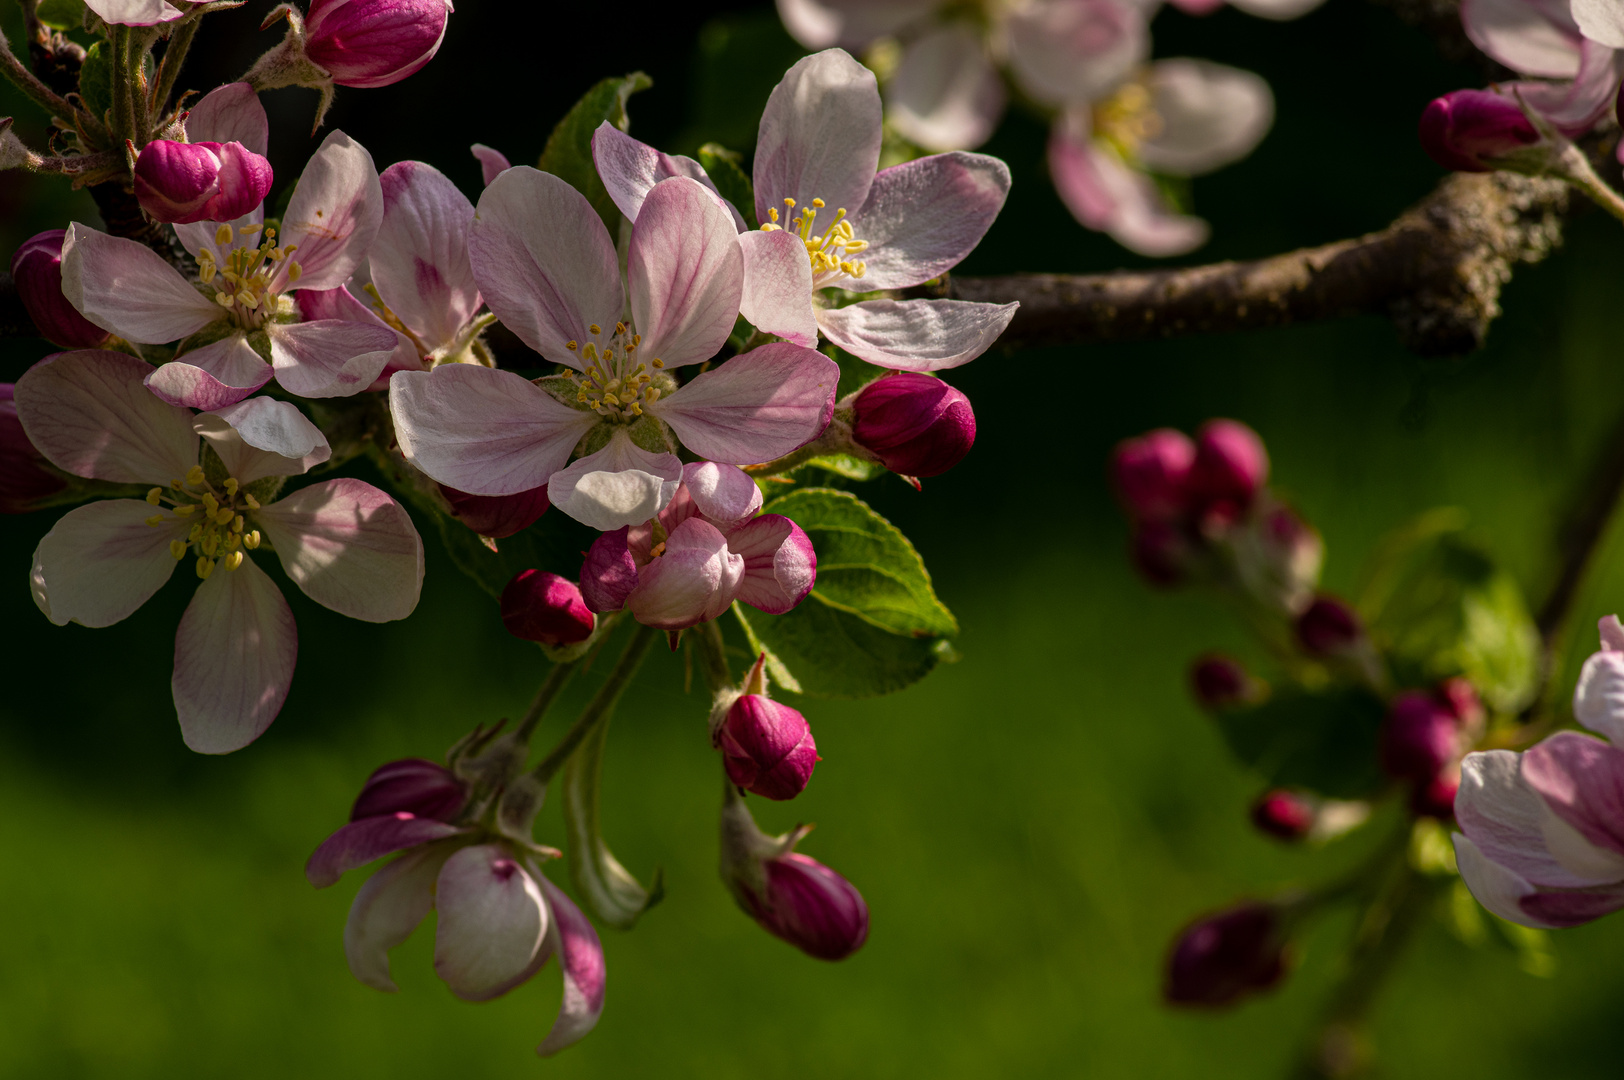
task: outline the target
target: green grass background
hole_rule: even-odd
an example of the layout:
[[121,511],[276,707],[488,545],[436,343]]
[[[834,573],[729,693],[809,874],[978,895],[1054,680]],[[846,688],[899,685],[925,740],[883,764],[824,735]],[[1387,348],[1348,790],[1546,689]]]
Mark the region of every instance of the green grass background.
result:
[[[1624,292],[1624,239],[1614,221],[1588,214],[1558,256],[1515,277],[1488,349],[1457,362],[1418,362],[1377,319],[1216,338],[988,355],[951,377],[976,403],[981,437],[968,461],[918,494],[889,479],[863,491],[917,543],[962,626],[962,661],[879,701],[804,703],[824,759],[800,800],[755,807],[764,827],[819,824],[802,848],[856,881],[874,913],[869,945],[844,964],[817,963],[765,934],[734,908],[715,877],[716,769],[700,690],[684,694],[681,655],[654,654],[613,724],[605,780],[605,832],[620,858],[643,878],[663,866],[669,897],[633,933],[604,932],[610,979],[603,1022],[585,1043],[546,1063],[532,1056],[558,1005],[557,967],[490,1005],[458,1003],[431,973],[431,927],[394,954],[398,996],[369,991],[347,975],[339,935],[360,874],[323,893],[309,889],[300,868],[377,763],[406,755],[435,756],[473,724],[520,712],[545,670],[536,650],[504,635],[492,603],[457,574],[431,538],[423,604],[408,621],[380,627],[338,619],[283,583],[301,627],[300,665],[284,714],[258,744],[227,758],[194,757],[182,747],[167,694],[174,625],[191,591],[182,574],[126,623],[104,630],[50,627],[29,601],[24,571],[55,510],[0,522],[5,689],[0,714],[0,1077],[631,1076],[1244,1078],[1282,1076],[1336,974],[1350,919],[1329,917],[1303,941],[1303,963],[1279,992],[1220,1016],[1177,1014],[1158,1004],[1159,970],[1169,939],[1190,916],[1236,897],[1331,875],[1373,839],[1359,836],[1319,852],[1283,848],[1253,833],[1243,812],[1259,783],[1231,761],[1182,686],[1186,663],[1205,647],[1247,648],[1226,613],[1200,595],[1152,593],[1127,570],[1125,529],[1105,487],[1104,458],[1114,441],[1150,427],[1232,415],[1258,428],[1275,459],[1275,482],[1326,534],[1328,586],[1349,591],[1382,533],[1430,506],[1459,505],[1537,601],[1549,583],[1559,519],[1624,410],[1617,323]],[[1430,96],[1480,79],[1382,9],[1346,0],[1294,24],[1163,14],[1156,24],[1158,55],[1203,55],[1259,70],[1275,85],[1281,119],[1248,162],[1194,185],[1216,239],[1197,259],[1254,256],[1380,227],[1439,175],[1414,144],[1413,119]],[[660,85],[633,105],[634,131],[679,151],[709,130],[747,141],[761,94],[795,51],[758,9],[704,29],[694,10],[628,21],[614,50],[568,49],[552,79],[492,69],[485,109],[459,117],[455,78],[492,57],[498,20],[532,18],[471,0],[459,6],[445,50],[424,74],[388,90],[342,92],[334,122],[368,143],[380,163],[422,156],[476,191],[469,141],[498,143],[522,161],[538,150],[554,117],[595,78],[641,65]],[[1556,978],[1526,975],[1506,949],[1470,949],[1433,924],[1400,965],[1374,1016],[1385,1077],[1616,1077],[1624,917],[1555,935]],[[1103,269],[1139,261],[1070,225],[1042,176],[1042,127],[1016,115],[989,149],[1011,162],[1016,196],[967,271]],[[93,211],[43,181],[0,175],[2,250],[34,231]],[[1577,605],[1565,688],[1601,614],[1624,608],[1624,546],[1613,527]],[[282,183],[307,153],[308,94],[269,94]],[[257,4],[199,62],[198,85],[230,77],[256,49]],[[39,342],[0,341],[0,378],[13,379],[47,349]],[[543,732],[557,733],[603,671],[576,684]],[[555,805],[537,835],[562,834]]]

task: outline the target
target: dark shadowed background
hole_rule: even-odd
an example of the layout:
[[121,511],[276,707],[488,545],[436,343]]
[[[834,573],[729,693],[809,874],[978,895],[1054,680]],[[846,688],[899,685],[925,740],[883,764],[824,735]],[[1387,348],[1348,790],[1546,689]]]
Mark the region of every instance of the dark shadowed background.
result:
[[[476,722],[519,714],[546,669],[534,647],[505,635],[492,602],[450,565],[431,529],[423,604],[406,622],[374,627],[318,609],[279,575],[302,631],[299,669],[282,717],[254,746],[223,759],[189,754],[177,732],[168,687],[174,628],[192,588],[183,573],[124,624],[101,630],[50,626],[27,595],[29,555],[59,510],[0,521],[0,609],[6,689],[0,707],[0,1077],[682,1076],[1232,1078],[1281,1076],[1335,974],[1349,918],[1320,923],[1283,991],[1218,1017],[1171,1012],[1158,1003],[1159,970],[1169,938],[1193,914],[1243,894],[1326,875],[1357,857],[1368,836],[1317,852],[1283,849],[1251,831],[1243,812],[1260,783],[1232,762],[1183,687],[1185,664],[1205,647],[1247,648],[1223,610],[1202,596],[1154,594],[1131,576],[1103,465],[1112,444],[1148,428],[1232,415],[1267,439],[1278,485],[1326,535],[1328,586],[1349,591],[1380,535],[1428,507],[1457,504],[1538,601],[1551,580],[1559,516],[1624,409],[1616,326],[1624,289],[1624,234],[1598,213],[1575,223],[1563,251],[1512,281],[1486,351],[1454,362],[1419,362],[1374,318],[1211,339],[986,355],[950,377],[976,403],[980,441],[964,464],[918,493],[889,478],[862,493],[913,538],[963,626],[961,660],[889,699],[803,702],[825,761],[795,804],[757,806],[764,827],[818,822],[804,849],[856,881],[873,909],[870,943],[847,963],[818,963],[769,937],[734,908],[715,877],[716,782],[701,690],[684,695],[681,656],[655,655],[613,724],[606,776],[606,832],[619,857],[642,878],[664,866],[669,897],[631,934],[605,931],[609,1002],[597,1032],[556,1060],[532,1057],[558,1006],[556,966],[495,1004],[461,1004],[433,977],[429,928],[394,954],[400,995],[379,995],[348,976],[339,940],[358,874],[319,894],[302,879],[303,859],[339,823],[368,770],[391,757],[437,755]],[[797,50],[765,4],[572,5],[566,34],[561,5],[461,1],[439,56],[419,75],[382,91],[341,91],[327,123],[362,140],[379,163],[426,159],[477,198],[476,141],[533,162],[555,120],[598,78],[642,68],[656,85],[632,100],[633,134],[675,152],[714,139],[748,152],[761,102]],[[1191,261],[1262,255],[1380,228],[1440,176],[1416,144],[1415,117],[1429,98],[1478,79],[1377,5],[1333,0],[1298,23],[1270,24],[1227,9],[1202,20],[1165,10],[1155,20],[1156,56],[1196,55],[1260,71],[1278,95],[1278,124],[1252,158],[1193,186],[1215,239]],[[1554,936],[1555,978],[1527,975],[1506,948],[1471,948],[1434,925],[1399,967],[1374,1024],[1389,1077],[1617,1077],[1624,917]],[[962,271],[1101,270],[1143,262],[1071,223],[1045,180],[1040,123],[1014,114],[990,146],[1016,178],[1008,208]],[[252,0],[241,12],[210,17],[184,82],[203,90],[235,77],[276,36],[256,31],[269,0]],[[0,254],[37,230],[95,217],[89,200],[42,179],[0,175]],[[310,152],[314,93],[293,88],[267,94],[279,196]],[[1624,607],[1624,547],[1611,532],[1579,603],[1565,689],[1601,615]],[[42,341],[0,341],[0,380],[12,381],[49,349]],[[30,139],[41,121],[26,103],[0,96]],[[558,808],[548,807],[538,835],[559,837]],[[581,704],[601,670],[574,687],[566,705]],[[4,7],[0,23],[18,41],[17,9]]]

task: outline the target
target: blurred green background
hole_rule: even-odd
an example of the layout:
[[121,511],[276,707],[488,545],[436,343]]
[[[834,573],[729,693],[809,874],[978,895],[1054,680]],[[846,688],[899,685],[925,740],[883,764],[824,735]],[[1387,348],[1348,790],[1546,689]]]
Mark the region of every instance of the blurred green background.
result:
[[[755,806],[765,828],[818,822],[804,849],[856,881],[873,909],[869,945],[838,966],[813,961],[763,933],[732,906],[715,877],[716,762],[705,737],[703,692],[684,694],[681,655],[656,654],[613,723],[606,775],[606,836],[640,877],[664,866],[669,896],[632,934],[605,932],[609,1003],[596,1033],[556,1060],[531,1056],[558,1006],[557,967],[491,1005],[458,1003],[433,976],[428,929],[394,954],[401,995],[378,995],[347,975],[339,935],[360,874],[323,893],[309,889],[300,868],[379,762],[439,753],[474,723],[519,714],[545,671],[538,652],[502,631],[493,603],[451,568],[430,531],[426,592],[414,617],[386,627],[346,621],[315,606],[279,576],[302,630],[299,669],[282,717],[256,745],[224,759],[193,756],[181,744],[167,692],[174,627],[191,591],[182,574],[126,623],[103,630],[49,626],[24,584],[30,552],[58,511],[0,522],[6,692],[0,702],[0,1077],[681,1076],[1231,1078],[1281,1076],[1333,981],[1351,920],[1332,916],[1306,939],[1302,965],[1279,992],[1220,1016],[1177,1014],[1158,1004],[1159,971],[1170,937],[1196,912],[1346,866],[1371,836],[1316,852],[1282,848],[1251,831],[1244,812],[1259,783],[1234,764],[1183,688],[1186,663],[1205,647],[1247,648],[1223,610],[1200,595],[1153,593],[1131,575],[1103,467],[1112,443],[1148,428],[1232,415],[1267,439],[1278,485],[1326,535],[1326,585],[1348,591],[1382,533],[1433,505],[1458,505],[1538,602],[1553,577],[1552,553],[1562,513],[1624,412],[1624,370],[1614,341],[1624,282],[1624,235],[1597,213],[1573,224],[1564,250],[1513,280],[1487,350],[1456,362],[1418,362],[1379,319],[1185,341],[988,355],[951,376],[976,404],[981,439],[966,463],[917,493],[890,479],[863,492],[914,539],[963,625],[962,661],[889,699],[803,702],[825,761],[796,803]],[[675,151],[712,137],[747,150],[761,100],[796,51],[764,4],[616,8],[598,32],[562,36],[549,9],[463,0],[434,64],[395,88],[341,92],[331,119],[388,161],[421,157],[476,193],[475,141],[533,160],[557,116],[598,77],[643,67],[657,88],[633,100],[633,133]],[[1261,71],[1278,94],[1277,127],[1252,159],[1195,184],[1196,209],[1215,224],[1215,241],[1190,261],[1261,255],[1381,227],[1440,175],[1415,144],[1415,116],[1432,95],[1480,80],[1382,7],[1334,0],[1298,23],[1270,24],[1228,10],[1199,21],[1169,9],[1154,22],[1158,56],[1197,55]],[[1526,975],[1507,949],[1470,949],[1434,924],[1401,964],[1374,1016],[1385,1077],[1617,1077],[1624,917],[1553,936],[1556,978]],[[963,271],[1101,270],[1138,261],[1070,223],[1045,181],[1039,123],[1015,114],[987,150],[1008,159],[1016,183],[1009,207]],[[40,229],[94,217],[87,198],[11,172],[0,177],[0,252]],[[187,83],[205,88],[233,77],[274,38],[254,31],[267,0],[211,20]],[[1614,528],[1577,603],[1565,690],[1600,615],[1624,607],[1624,550]],[[308,152],[313,93],[269,93],[279,183],[289,182]],[[0,379],[14,380],[46,346],[0,341]],[[40,129],[27,105],[0,97],[26,136]],[[574,687],[565,706],[581,704],[601,670]],[[561,835],[553,806],[538,834]],[[0,22],[18,40],[15,7]]]

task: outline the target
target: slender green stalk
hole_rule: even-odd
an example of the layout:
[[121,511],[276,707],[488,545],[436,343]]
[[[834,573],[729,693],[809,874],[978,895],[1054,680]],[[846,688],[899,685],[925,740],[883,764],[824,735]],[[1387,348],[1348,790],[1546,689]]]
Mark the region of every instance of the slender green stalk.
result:
[[725,645],[721,630],[716,620],[710,620],[695,627],[695,634],[707,685],[713,694],[733,688],[734,682],[725,654]]
[[171,37],[148,102],[150,117],[162,116],[175,85],[201,20],[191,19],[183,22]]
[[131,98],[131,80],[129,71],[130,35],[129,28],[121,25],[111,25],[109,43],[112,56],[112,107],[110,115],[111,134],[118,145],[122,145],[126,140],[133,141],[135,136]]
[[23,13],[25,28],[25,35],[31,48],[37,42],[43,42],[47,40],[48,34],[39,20],[37,10],[39,0],[19,0]]
[[538,691],[524,717],[512,733],[512,737],[521,743],[527,742],[540,720],[578,668],[578,660],[554,664],[546,680]]
[[594,730],[611,716],[619,698],[631,681],[658,632],[653,628],[637,624],[618,662],[598,692],[563,738],[530,773],[536,781],[545,784]]

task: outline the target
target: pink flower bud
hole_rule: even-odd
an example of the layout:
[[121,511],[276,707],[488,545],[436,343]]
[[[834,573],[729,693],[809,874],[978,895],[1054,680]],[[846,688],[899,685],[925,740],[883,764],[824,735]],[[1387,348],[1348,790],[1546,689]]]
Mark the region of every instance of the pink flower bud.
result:
[[1269,468],[1268,457],[1261,440],[1251,428],[1234,420],[1216,419],[1206,423],[1197,433],[1195,458],[1189,476],[1190,495],[1202,508],[1202,513],[1219,512],[1231,520],[1248,508],[1267,479]]
[[1452,765],[1425,782],[1417,785],[1412,793],[1410,804],[1412,811],[1418,816],[1431,817],[1446,821],[1453,819],[1455,798],[1459,789],[1461,775],[1459,765]]
[[1316,822],[1316,807],[1313,801],[1302,795],[1281,788],[1264,794],[1251,807],[1251,821],[1261,832],[1285,841],[1300,841],[1309,835]]
[[157,221],[179,224],[207,221],[233,221],[260,206],[270,189],[274,173],[268,161],[237,142],[209,142],[185,143],[156,139],[143,147],[135,163],[134,190],[143,209]]
[[806,855],[792,852],[764,862],[765,888],[762,894],[744,893],[746,909],[766,930],[814,957],[831,961],[845,958],[862,946],[868,935],[869,911],[860,893],[843,876]]
[[1137,520],[1170,520],[1183,516],[1188,508],[1188,489],[1192,467],[1196,457],[1196,444],[1178,430],[1163,428],[1119,443],[1111,456],[1111,474],[1114,488],[1125,509]]
[[791,800],[805,789],[818,759],[815,744],[807,721],[800,712],[760,694],[743,694],[730,708],[717,734],[717,744],[723,752],[726,771],[733,783],[755,794],[774,800]]
[[864,387],[855,398],[853,440],[876,455],[888,470],[907,476],[930,477],[942,474],[962,460],[974,443],[976,427],[971,405],[966,395],[939,379],[919,373],[901,372],[878,379]]
[[510,496],[482,496],[470,494],[439,484],[439,489],[450,505],[453,515],[466,526],[482,536],[499,539],[515,535],[533,524],[550,508],[546,485]]
[[1419,136],[1424,150],[1441,166],[1455,171],[1480,172],[1492,170],[1497,163],[1539,142],[1540,135],[1515,100],[1492,91],[1480,90],[1459,90],[1433,100],[1425,109],[1419,122]]
[[529,568],[517,574],[504,589],[501,599],[502,619],[509,632],[518,637],[552,646],[568,645],[583,641],[591,635],[595,627],[595,615],[588,609],[576,584],[558,575]]
[[374,89],[400,81],[424,67],[441,45],[452,6],[449,0],[313,0],[305,24],[305,54],[330,74],[337,85]]
[[1208,711],[1219,711],[1255,703],[1263,696],[1264,687],[1235,660],[1219,654],[1210,654],[1199,659],[1190,670],[1190,683],[1197,702]]
[[1277,906],[1260,903],[1248,903],[1195,921],[1176,939],[1167,970],[1163,996],[1171,1003],[1190,1006],[1221,1007],[1231,1005],[1248,995],[1273,987],[1287,971],[1286,943]]
[[13,395],[14,384],[0,382],[0,513],[25,513],[35,508],[38,501],[62,491],[67,485],[64,479],[47,469],[45,459],[31,443],[18,418]]
[[1364,631],[1358,616],[1343,602],[1327,595],[1315,599],[1296,620],[1295,629],[1297,638],[1304,650],[1314,656],[1331,657],[1346,655],[1357,647],[1364,639]]
[[1380,738],[1380,753],[1383,767],[1393,776],[1427,782],[1456,761],[1462,751],[1459,721],[1449,709],[1439,703],[1433,694],[1423,691],[1408,691],[1398,695],[1392,700]]
[[21,245],[13,255],[10,268],[19,297],[41,336],[66,349],[96,348],[106,343],[111,336],[109,332],[89,322],[62,294],[61,252],[66,230],[52,230],[35,235]]
[[429,818],[446,822],[451,822],[466,805],[468,795],[465,785],[446,768],[424,759],[405,759],[380,766],[367,780],[352,809],[350,821],[405,812],[420,818]]
[[1480,727],[1485,719],[1485,712],[1479,696],[1469,680],[1463,677],[1454,677],[1443,681],[1437,688],[1436,695],[1441,704],[1453,715],[1464,729],[1474,729]]
[[1190,536],[1179,526],[1166,521],[1145,521],[1137,528],[1131,541],[1131,556],[1136,567],[1152,585],[1172,586],[1184,580],[1197,553],[1195,545]]

